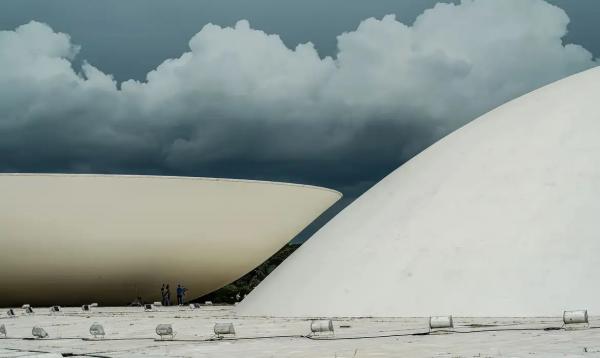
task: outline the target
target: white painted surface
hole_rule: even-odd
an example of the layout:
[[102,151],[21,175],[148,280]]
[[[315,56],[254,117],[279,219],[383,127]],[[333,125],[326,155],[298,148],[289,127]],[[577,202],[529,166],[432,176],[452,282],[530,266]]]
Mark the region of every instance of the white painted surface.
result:
[[392,173],[333,219],[278,268],[238,306],[241,314],[284,316],[424,316],[450,314],[464,316],[543,316],[560,314],[563,310],[587,308],[592,312],[600,311],[600,68],[596,68],[540,89],[501,106],[442,139]]
[[176,301],[176,287],[179,282],[189,289],[187,298],[198,297],[233,281],[261,263],[291,239],[340,197],[339,193],[331,190],[309,186],[253,181],[198,178],[102,175],[45,175],[1,174],[0,180],[0,304],[20,306],[24,303],[73,305],[93,302],[125,304],[140,296],[147,302],[159,301],[161,283],[171,283],[171,300]]

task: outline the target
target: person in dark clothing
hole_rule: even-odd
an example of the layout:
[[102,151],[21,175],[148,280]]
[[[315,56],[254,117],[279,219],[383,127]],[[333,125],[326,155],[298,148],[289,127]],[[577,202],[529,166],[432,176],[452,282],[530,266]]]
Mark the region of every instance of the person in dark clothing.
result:
[[177,299],[178,305],[183,305],[184,300],[183,299],[184,294],[185,296],[185,291],[187,291],[187,289],[178,284],[177,291]]
[[171,305],[171,301],[170,288],[169,284],[166,285],[165,303],[166,306],[170,306]]
[[166,304],[166,296],[165,289],[165,285],[163,282],[161,289],[161,303],[164,307]]

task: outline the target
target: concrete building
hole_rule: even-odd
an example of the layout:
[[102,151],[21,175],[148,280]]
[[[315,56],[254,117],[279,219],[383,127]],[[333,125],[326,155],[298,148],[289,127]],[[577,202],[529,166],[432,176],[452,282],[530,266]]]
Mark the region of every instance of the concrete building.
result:
[[38,305],[71,305],[95,302],[103,304],[127,304],[140,295],[145,301],[159,301],[161,283],[170,283],[173,301],[178,282],[188,288],[188,298],[201,296],[237,279],[268,258],[341,197],[340,193],[326,189],[300,185],[254,181],[198,178],[136,176],[88,175],[1,174],[0,182],[0,306],[11,306],[27,303]]
[[558,316],[566,309],[588,308],[591,314],[600,314],[600,68],[594,68],[537,90],[493,110],[439,141],[389,175],[334,218],[271,274],[239,307],[239,314],[282,316],[422,316],[448,314],[464,316]]

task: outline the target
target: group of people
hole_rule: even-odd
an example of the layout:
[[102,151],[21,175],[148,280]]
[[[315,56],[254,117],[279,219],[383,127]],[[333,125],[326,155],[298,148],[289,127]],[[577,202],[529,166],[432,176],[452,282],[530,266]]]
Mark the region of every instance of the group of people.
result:
[[[162,300],[161,302],[163,306],[168,306],[172,305],[171,298],[171,293],[169,284],[163,284],[161,288],[161,294]],[[176,291],[177,301],[177,305],[183,305],[184,303],[184,297],[187,290],[187,288],[183,287],[179,284],[178,283]]]

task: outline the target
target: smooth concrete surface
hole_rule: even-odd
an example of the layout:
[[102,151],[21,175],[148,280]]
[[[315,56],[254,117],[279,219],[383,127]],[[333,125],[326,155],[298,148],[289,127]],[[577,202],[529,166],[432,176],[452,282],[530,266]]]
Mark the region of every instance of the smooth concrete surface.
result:
[[[0,324],[6,324],[8,339],[0,338],[0,357],[29,357],[41,355],[46,358],[63,356],[113,358],[129,357],[270,358],[276,357],[311,358],[421,357],[526,357],[531,358],[600,357],[600,317],[592,317],[590,322],[592,330],[579,326],[571,330],[560,329],[562,324],[560,313],[551,318],[455,318],[455,328],[423,336],[428,330],[428,318],[341,318],[333,320],[334,334],[320,334],[309,337],[311,320],[296,318],[241,317],[235,314],[230,306],[205,306],[197,310],[181,307],[160,308],[153,312],[144,312],[141,308],[121,307],[98,307],[85,314],[78,308],[66,308],[63,314],[50,316],[46,308],[36,308],[35,316],[25,316],[17,309],[18,318],[7,319],[4,314],[0,319]],[[213,332],[214,323],[233,323],[237,335],[217,340]],[[174,341],[160,341],[154,330],[158,324],[171,324],[175,333]],[[104,327],[106,335],[102,340],[93,340],[88,328],[96,321]],[[34,325],[44,328],[50,337],[42,340],[29,340]],[[560,328],[557,330],[543,330],[549,328]]]
[[393,172],[336,216],[260,284],[239,306],[240,314],[282,316],[422,316],[451,314],[462,316],[544,316],[565,310],[584,308],[600,312],[600,121],[600,71],[598,67],[547,86],[512,101],[484,115],[439,141]]
[[172,301],[176,299],[175,286],[179,283],[188,288],[187,298],[199,297],[237,279],[267,259],[340,198],[341,194],[331,190],[309,186],[255,181],[199,178],[138,176],[88,175],[0,174],[0,305],[76,305],[95,302],[102,304],[126,304],[141,296],[146,302],[159,301],[161,283],[170,283]]

